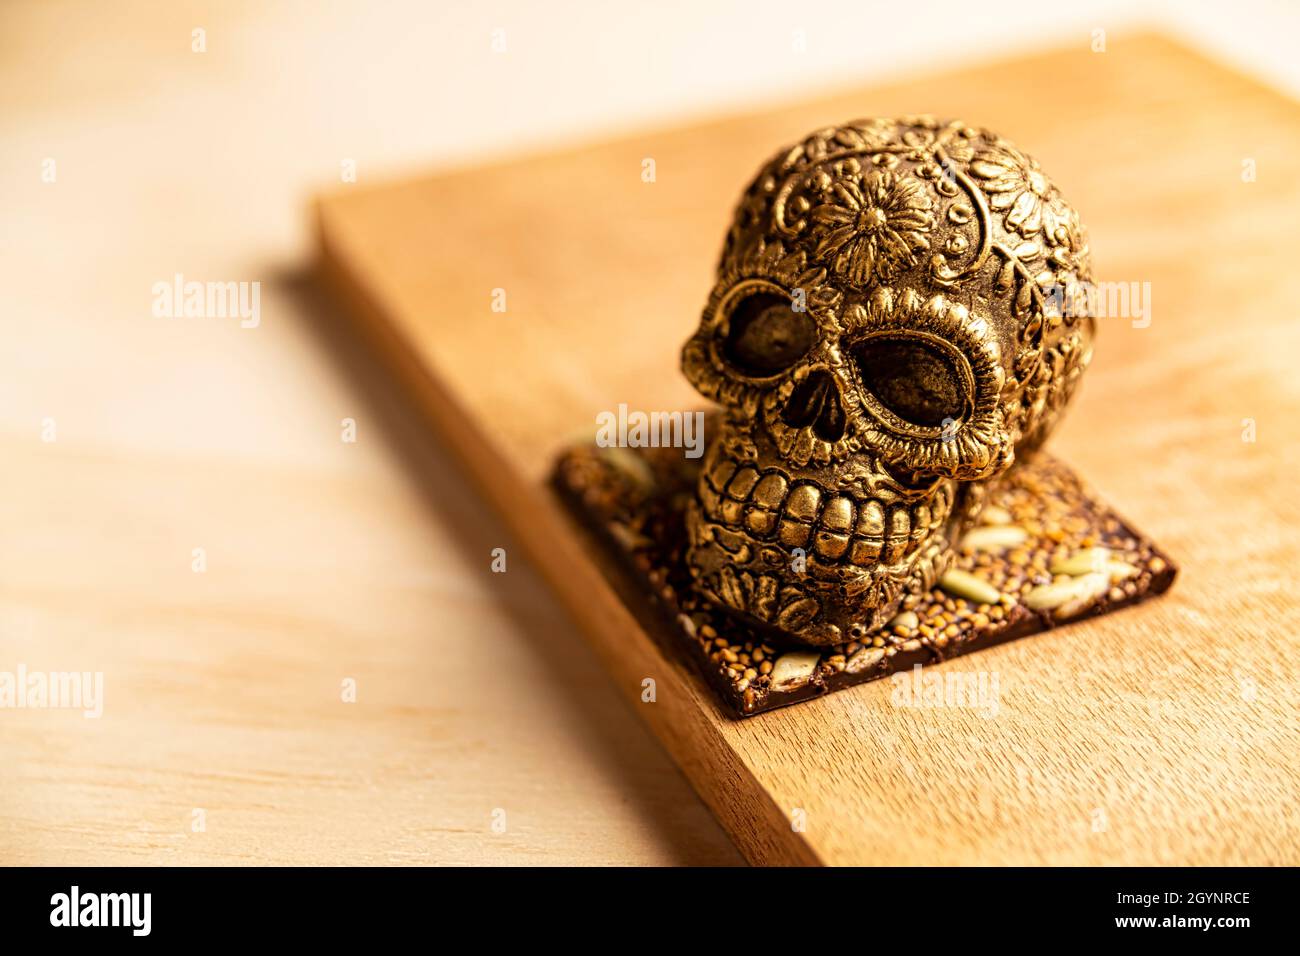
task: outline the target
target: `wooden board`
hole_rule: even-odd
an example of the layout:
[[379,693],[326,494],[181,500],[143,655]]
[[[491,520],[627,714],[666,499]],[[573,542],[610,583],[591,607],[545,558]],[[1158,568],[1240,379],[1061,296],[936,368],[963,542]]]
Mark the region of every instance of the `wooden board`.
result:
[[[1298,105],[1159,37],[1140,35],[1093,54],[1084,46],[709,123],[322,199],[318,207],[322,273],[576,615],[619,690],[647,721],[751,861],[848,864],[1215,864],[1300,862],[1300,824],[1290,808],[1300,777],[1300,731],[1297,726],[1296,471],[1300,464],[1300,330],[1289,286],[1300,185],[1294,148],[1300,137]],[[1174,556],[1184,570],[1171,595],[1151,604],[947,665],[997,673],[1001,700],[996,719],[958,708],[912,709],[893,706],[887,681],[738,723],[725,718],[700,680],[674,655],[665,655],[605,580],[600,551],[590,548],[544,483],[556,450],[608,408],[690,408],[697,400],[676,369],[679,345],[695,325],[734,198],[763,157],[813,128],[853,117],[923,111],[965,118],[1000,131],[1036,155],[1086,217],[1099,279],[1151,282],[1153,322],[1103,321],[1093,369],[1053,447]],[[641,702],[643,678],[657,681],[657,701]],[[656,182],[641,181],[643,159],[655,159]],[[506,290],[507,312],[491,311],[496,289]]]

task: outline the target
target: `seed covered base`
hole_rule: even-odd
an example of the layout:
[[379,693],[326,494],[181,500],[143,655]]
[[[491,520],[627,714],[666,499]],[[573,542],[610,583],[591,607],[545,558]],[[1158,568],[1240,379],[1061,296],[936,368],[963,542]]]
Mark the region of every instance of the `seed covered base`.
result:
[[692,659],[734,716],[747,717],[924,665],[931,664],[1141,602],[1168,589],[1177,571],[1169,557],[1094,496],[1067,465],[1043,453],[1013,467],[993,488],[981,522],[956,544],[954,564],[932,592],[907,597],[902,610],[882,629],[836,646],[817,648],[781,644],[778,633],[743,624],[703,600],[695,593],[685,558],[685,513],[695,494],[700,461],[685,458],[681,449],[580,446],[565,450],[557,464],[553,481],[571,507],[617,556],[632,584],[665,619],[674,651]]

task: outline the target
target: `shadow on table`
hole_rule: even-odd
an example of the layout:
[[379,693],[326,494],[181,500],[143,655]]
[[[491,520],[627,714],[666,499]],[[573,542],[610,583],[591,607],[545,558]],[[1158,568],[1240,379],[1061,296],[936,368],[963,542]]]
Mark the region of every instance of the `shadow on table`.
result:
[[[637,719],[626,710],[595,659],[578,635],[577,627],[532,568],[515,556],[526,552],[522,547],[507,549],[512,561],[510,575],[492,575],[485,557],[479,570],[501,594],[501,604],[529,649],[557,679],[548,685],[558,688],[582,685],[584,693],[568,697],[568,726],[556,730],[580,741],[611,779],[611,787],[637,808],[679,864],[738,865],[744,862],[672,762]],[[474,553],[489,555],[493,548],[511,540],[509,532],[469,482],[465,474],[357,334],[339,304],[331,299],[310,271],[286,272],[274,280],[327,358],[356,393],[381,440],[413,482],[427,509]],[[657,799],[630,782],[650,772],[674,777],[679,799]],[[590,673],[575,677],[575,666]],[[647,761],[658,762],[659,770],[647,766]]]

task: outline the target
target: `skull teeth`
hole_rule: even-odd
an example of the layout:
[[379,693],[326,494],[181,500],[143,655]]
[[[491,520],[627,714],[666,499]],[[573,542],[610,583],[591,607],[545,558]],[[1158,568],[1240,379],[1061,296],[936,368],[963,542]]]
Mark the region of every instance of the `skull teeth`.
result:
[[887,505],[876,499],[860,499],[841,493],[829,492],[809,480],[791,479],[777,469],[762,470],[746,463],[741,465],[723,458],[711,464],[699,489],[706,518],[727,528],[742,531],[756,541],[775,544],[788,549],[801,548],[826,564],[846,563],[864,568],[899,564],[918,552],[927,538],[947,520],[953,498],[947,483],[940,484],[932,496],[920,504],[895,503]]

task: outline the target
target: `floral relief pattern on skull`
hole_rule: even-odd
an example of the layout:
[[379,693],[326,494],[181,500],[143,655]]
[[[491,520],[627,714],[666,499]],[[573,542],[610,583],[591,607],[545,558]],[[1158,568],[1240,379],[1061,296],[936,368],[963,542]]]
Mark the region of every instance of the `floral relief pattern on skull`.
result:
[[835,171],[818,170],[811,187],[820,201],[810,210],[810,236],[815,242],[814,256],[829,262],[833,272],[850,285],[863,288],[873,280],[886,283],[901,270],[915,265],[919,254],[929,249],[928,233],[932,225],[931,198],[919,180],[903,179],[888,169],[871,169],[864,174],[858,159],[848,159]]
[[962,123],[910,117],[860,121],[817,131],[764,164],[738,205],[700,326],[682,350],[683,372],[702,394],[724,406],[722,433],[706,454],[696,500],[688,516],[689,563],[701,593],[745,620],[806,644],[831,645],[882,626],[908,593],[929,589],[950,560],[952,543],[978,515],[988,485],[1047,437],[1091,356],[1092,321],[1061,314],[1051,290],[1089,281],[1087,243],[1077,216],[1031,158],[992,133]]

